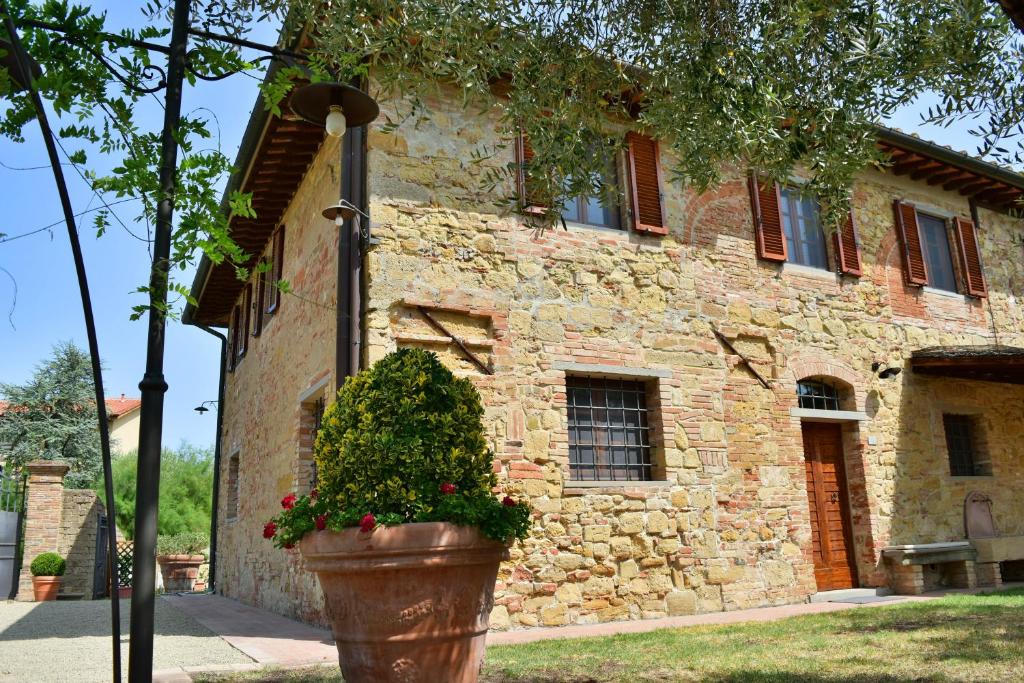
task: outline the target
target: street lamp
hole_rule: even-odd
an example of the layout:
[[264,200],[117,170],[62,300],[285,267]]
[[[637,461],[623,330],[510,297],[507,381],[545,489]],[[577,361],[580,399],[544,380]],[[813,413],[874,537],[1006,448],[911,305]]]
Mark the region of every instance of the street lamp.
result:
[[297,89],[292,96],[290,101],[293,112],[302,119],[312,124],[324,127],[330,136],[338,138],[343,137],[347,129],[363,126],[375,120],[379,114],[379,106],[368,94],[353,86],[335,82],[323,82],[307,85]]
[[206,406],[211,405],[217,406],[218,401],[214,400],[208,400],[203,402],[198,406],[193,409],[193,410],[201,415],[203,415],[211,409]]

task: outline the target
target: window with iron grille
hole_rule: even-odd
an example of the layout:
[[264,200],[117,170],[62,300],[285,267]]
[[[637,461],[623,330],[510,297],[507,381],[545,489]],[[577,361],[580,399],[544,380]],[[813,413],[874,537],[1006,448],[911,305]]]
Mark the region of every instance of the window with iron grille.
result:
[[797,383],[799,408],[819,410],[840,410],[839,395],[836,387],[823,381],[817,380],[805,380]]
[[325,407],[325,400],[323,395],[314,401],[311,407],[311,411],[313,418],[313,422],[311,430],[311,447],[314,452],[310,482],[311,489],[316,488],[318,481],[318,473],[317,464],[315,458],[315,448],[316,440],[322,424]]
[[646,387],[643,382],[575,376],[566,378],[567,388],[570,475],[573,480],[639,481],[652,479],[652,437],[647,406]]
[[989,465],[980,458],[979,442],[974,417],[969,415],[943,414],[943,421],[950,466],[950,472],[952,476],[984,476],[990,474]]

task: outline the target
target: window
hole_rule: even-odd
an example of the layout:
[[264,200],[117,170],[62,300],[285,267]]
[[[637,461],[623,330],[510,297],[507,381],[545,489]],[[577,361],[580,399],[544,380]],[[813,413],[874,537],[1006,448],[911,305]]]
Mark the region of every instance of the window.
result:
[[238,516],[239,500],[239,452],[235,451],[230,457],[228,462],[227,487],[226,516],[227,521],[232,521],[236,520]]
[[[567,221],[602,227],[621,229],[621,221],[618,206],[603,206],[599,196],[581,196],[567,201],[562,207],[561,216]],[[610,158],[603,173],[593,179],[593,185],[601,185],[614,188],[619,188],[618,175],[614,158]]]
[[801,188],[782,186],[780,190],[780,204],[781,214],[787,246],[787,261],[796,264],[824,269],[828,269],[828,258],[824,232],[820,220],[818,202],[812,195],[802,192]]
[[927,269],[928,279],[928,284],[934,288],[954,292],[958,291],[946,221],[941,218],[918,212],[917,218],[921,236],[922,248]]
[[296,472],[299,490],[309,491],[316,487],[318,478],[317,466],[315,459],[315,445],[317,436],[320,430],[326,405],[326,401],[322,389],[315,390],[320,394],[315,398],[306,399],[301,405],[301,420],[299,444],[299,460]]
[[975,417],[970,415],[944,414],[943,421],[950,466],[950,472],[952,476],[983,476],[990,475],[990,463],[982,459],[978,431]]
[[568,410],[570,477],[574,480],[595,480],[636,481],[652,479],[651,430],[649,425],[645,383],[634,381],[571,376],[566,378]]
[[255,290],[254,294],[255,298],[252,308],[254,319],[252,332],[252,336],[257,337],[262,333],[265,311],[266,277],[266,272],[260,272],[257,277]]
[[274,234],[272,243],[270,276],[267,281],[266,306],[265,312],[269,315],[275,314],[281,303],[281,291],[277,284],[280,280],[284,279],[283,272],[284,248],[285,226],[280,226]]
[[798,382],[798,404],[801,409],[824,410],[840,410],[838,390],[833,386],[823,381],[817,380],[805,380]]

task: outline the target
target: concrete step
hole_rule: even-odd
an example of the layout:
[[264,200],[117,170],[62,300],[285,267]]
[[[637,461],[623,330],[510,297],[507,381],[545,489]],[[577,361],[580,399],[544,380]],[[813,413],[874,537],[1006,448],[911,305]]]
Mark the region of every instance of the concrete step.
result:
[[810,596],[810,602],[814,604],[832,602],[844,602],[888,596],[892,594],[891,590],[887,588],[856,588],[852,589],[847,589],[819,592]]

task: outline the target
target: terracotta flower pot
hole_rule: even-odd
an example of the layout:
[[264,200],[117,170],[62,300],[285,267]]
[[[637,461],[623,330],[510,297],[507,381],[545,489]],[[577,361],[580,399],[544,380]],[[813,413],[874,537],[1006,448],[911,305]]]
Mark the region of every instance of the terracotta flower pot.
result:
[[56,600],[62,580],[61,576],[34,576],[32,579],[34,597],[35,601],[51,601]]
[[120,599],[131,599],[133,592],[133,586],[118,586],[118,595]]
[[344,679],[349,683],[420,682],[475,683],[482,662],[499,561],[508,558],[507,545],[485,538],[477,529],[444,523],[417,523],[388,528],[382,526],[367,534],[351,528],[341,532],[323,531],[308,534],[299,546],[308,570],[316,572],[324,593]]
[[197,578],[199,569],[205,560],[204,555],[161,555],[157,557],[161,572],[165,592],[184,592],[191,591]]

